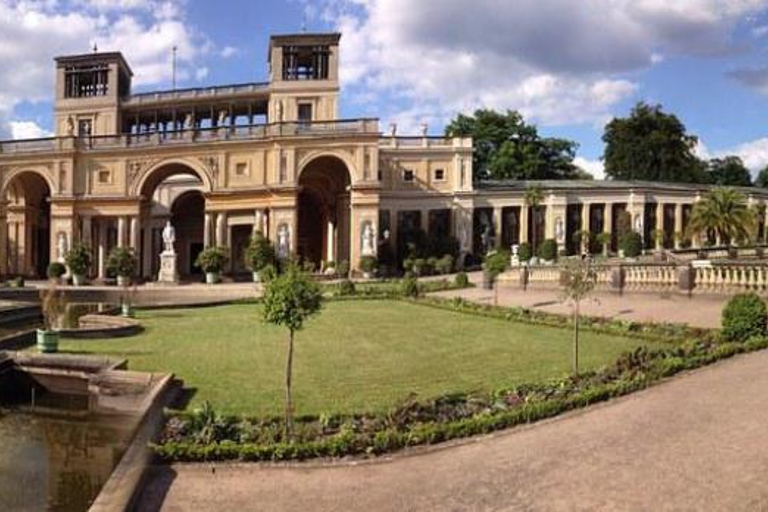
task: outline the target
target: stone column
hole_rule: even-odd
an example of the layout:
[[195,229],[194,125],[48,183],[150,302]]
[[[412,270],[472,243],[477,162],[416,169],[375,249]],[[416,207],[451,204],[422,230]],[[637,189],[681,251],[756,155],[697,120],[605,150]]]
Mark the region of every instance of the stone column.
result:
[[92,216],[84,216],[82,219],[82,230],[80,234],[80,242],[81,244],[90,248],[93,244],[92,237],[93,239],[92,230]]
[[140,236],[139,229],[139,224],[137,216],[130,216],[130,230],[129,228],[130,235],[130,246],[134,251],[135,254],[138,255],[140,250],[139,237]]
[[[658,201],[656,209],[656,231],[665,232],[664,213],[664,203]],[[663,249],[663,242],[664,236],[656,237],[655,245],[657,251]]]
[[142,274],[144,278],[152,278],[152,261],[155,256],[152,252],[152,226],[151,220],[145,223],[144,234],[143,265]]
[[327,241],[327,248],[326,248],[328,261],[335,261],[335,228],[333,223],[329,220],[327,224]]
[[521,207],[520,221],[519,224],[520,234],[519,239],[521,243],[528,243],[529,241],[528,237],[529,231],[529,217],[530,209],[524,202]]
[[[682,246],[683,228],[683,207],[682,203],[678,202],[675,205],[675,221],[674,236],[675,234],[674,247],[679,250]],[[678,238],[678,234],[679,234],[681,238]]]
[[[612,236],[613,212],[613,203],[605,203],[604,208],[604,232]],[[608,254],[612,245],[612,237],[611,240],[604,248],[604,253]]]
[[498,250],[502,248],[503,217],[501,207],[494,207],[493,212],[493,218],[495,241],[494,239],[495,246]]
[[9,252],[8,250],[9,246],[8,239],[8,229],[7,216],[4,209],[0,214],[0,274],[5,275],[8,273],[8,256]]
[[98,243],[98,271],[97,278],[102,279],[106,278],[107,236],[107,222],[105,218],[99,220]]
[[216,221],[215,246],[222,246],[226,245],[226,213],[218,213],[216,216]]
[[117,220],[117,228],[118,232],[117,237],[117,246],[121,248],[125,247],[126,237],[126,232],[127,224],[125,216],[120,216]]
[[204,219],[204,247],[210,247],[212,244],[211,236],[212,214],[208,212],[205,212]]

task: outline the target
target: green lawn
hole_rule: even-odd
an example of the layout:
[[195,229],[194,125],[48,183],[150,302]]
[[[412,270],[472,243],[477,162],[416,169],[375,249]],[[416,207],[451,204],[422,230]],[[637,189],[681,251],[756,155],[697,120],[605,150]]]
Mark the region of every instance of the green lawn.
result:
[[[379,410],[400,401],[413,392],[427,398],[449,391],[488,390],[511,384],[560,377],[569,371],[572,331],[518,324],[402,302],[382,301],[327,302],[321,315],[311,320],[297,336],[294,372],[295,394],[298,414]],[[130,369],[173,372],[195,390],[193,405],[208,399],[219,411],[255,415],[280,412],[282,408],[286,330],[262,324],[259,305],[232,305],[206,308],[143,311],[138,314],[147,331],[136,337],[107,340],[63,340],[61,350],[128,358]],[[619,354],[643,342],[635,340],[586,332],[582,339],[582,368],[593,368],[613,361]]]

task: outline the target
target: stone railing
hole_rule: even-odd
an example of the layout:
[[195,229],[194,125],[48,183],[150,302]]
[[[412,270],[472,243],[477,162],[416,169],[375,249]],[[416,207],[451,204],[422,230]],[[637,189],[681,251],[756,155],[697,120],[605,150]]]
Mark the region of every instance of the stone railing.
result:
[[[594,265],[597,276],[597,288],[618,291],[677,291],[685,293],[716,294],[730,294],[751,291],[768,293],[768,264],[747,262],[727,263],[711,263],[694,265],[669,263],[654,264],[638,263],[625,263],[614,265]],[[514,267],[506,272],[500,277],[501,281],[522,286],[523,281],[527,279],[526,284],[531,287],[551,288],[560,286],[560,267],[556,265],[539,265],[524,267]]]
[[246,83],[244,84],[239,84],[197,88],[181,89],[133,94],[128,98],[123,100],[122,104],[126,107],[143,106],[150,103],[163,102],[173,102],[181,100],[197,99],[204,98],[214,98],[219,99],[233,96],[250,95],[261,93],[267,94],[269,83]]
[[307,122],[290,122],[256,125],[241,125],[170,131],[163,131],[135,134],[124,134],[83,138],[66,137],[0,142],[0,154],[22,154],[70,150],[93,151],[189,144],[197,144],[205,142],[258,140],[270,138],[366,135],[379,135],[378,119],[353,119],[346,120]]

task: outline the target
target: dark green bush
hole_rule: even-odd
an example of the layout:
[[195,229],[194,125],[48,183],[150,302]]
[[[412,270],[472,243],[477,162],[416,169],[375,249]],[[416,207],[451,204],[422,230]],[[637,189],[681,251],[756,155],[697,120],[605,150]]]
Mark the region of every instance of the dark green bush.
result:
[[622,236],[620,249],[622,249],[626,257],[633,258],[639,256],[642,252],[642,238],[640,234],[634,231],[631,231]]
[[54,279],[58,279],[66,273],[66,269],[65,265],[59,262],[51,262],[47,269],[47,274],[49,278]]
[[454,258],[451,254],[447,254],[442,257],[435,260],[434,265],[434,269],[437,274],[443,275],[450,274],[453,269],[454,263]]
[[416,278],[408,276],[404,278],[401,283],[400,287],[400,291],[403,296],[411,298],[418,298],[420,291],[419,284]]
[[494,278],[506,271],[510,263],[510,254],[506,251],[503,250],[499,251],[489,252],[485,259],[483,267],[485,271],[489,273]]
[[469,279],[466,273],[464,272],[460,272],[456,274],[455,279],[455,285],[460,288],[464,288],[468,286],[469,284]]
[[356,291],[355,285],[352,281],[348,279],[344,279],[339,282],[337,291],[338,295],[343,296],[350,296],[355,295]]
[[557,242],[553,239],[545,239],[539,246],[537,250],[537,256],[541,259],[545,261],[555,261],[557,258],[558,247]]
[[519,245],[518,254],[520,262],[527,262],[533,257],[533,253],[531,245],[526,242],[524,242]]
[[722,311],[722,335],[725,340],[742,342],[753,336],[765,336],[768,319],[768,313],[765,302],[756,294],[751,293],[737,295],[730,299]]

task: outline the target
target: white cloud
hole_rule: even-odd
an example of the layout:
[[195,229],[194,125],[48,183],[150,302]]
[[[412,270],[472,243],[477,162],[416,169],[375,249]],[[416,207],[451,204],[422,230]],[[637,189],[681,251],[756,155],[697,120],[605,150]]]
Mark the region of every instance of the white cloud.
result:
[[712,151],[700,140],[695,150],[697,156],[702,159],[720,158],[731,155],[739,156],[743,161],[745,165],[754,175],[768,165],[768,137],[763,137],[754,140],[745,142],[730,148],[722,150]]
[[221,57],[226,59],[231,57],[237,54],[238,53],[238,49],[234,47],[230,46],[226,46],[221,50],[220,55]]
[[12,139],[33,139],[49,137],[53,136],[52,132],[43,128],[33,121],[11,121],[9,123]]
[[736,24],[766,8],[768,0],[563,0],[517,0],[513,3],[494,0],[327,0],[323,15],[342,32],[342,83],[353,95],[377,93],[380,98],[395,98],[408,105],[384,114],[410,125],[414,116],[437,120],[480,106],[518,109],[534,120],[544,124],[603,123],[615,106],[635,95],[638,87],[625,73],[650,67],[675,54],[716,55],[736,50],[731,38]]
[[605,178],[604,167],[604,163],[600,160],[592,160],[579,156],[574,159],[574,164],[590,174],[597,180],[601,180]]

